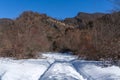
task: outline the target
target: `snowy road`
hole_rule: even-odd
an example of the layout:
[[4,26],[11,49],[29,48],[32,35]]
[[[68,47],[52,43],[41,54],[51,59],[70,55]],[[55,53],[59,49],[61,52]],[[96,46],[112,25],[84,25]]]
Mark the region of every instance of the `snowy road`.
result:
[[75,59],[78,57],[70,55],[55,54],[51,53],[46,53],[48,54],[43,54],[43,59],[34,59],[18,60],[14,60],[10,59],[0,58],[0,80],[120,80],[120,68],[116,66],[104,67],[98,66],[102,63],[101,62],[91,61],[83,61]]

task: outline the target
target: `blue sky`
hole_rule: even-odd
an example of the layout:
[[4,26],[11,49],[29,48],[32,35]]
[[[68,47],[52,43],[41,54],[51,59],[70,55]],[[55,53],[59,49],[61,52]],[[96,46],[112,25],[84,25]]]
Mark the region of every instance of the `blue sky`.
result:
[[49,16],[56,18],[61,19],[68,17],[73,17],[79,12],[95,13],[96,12],[107,13],[112,9],[113,5],[109,2],[107,1],[109,0],[0,0],[0,18],[13,18],[13,19],[17,17],[24,11],[32,11],[41,13],[45,13]]

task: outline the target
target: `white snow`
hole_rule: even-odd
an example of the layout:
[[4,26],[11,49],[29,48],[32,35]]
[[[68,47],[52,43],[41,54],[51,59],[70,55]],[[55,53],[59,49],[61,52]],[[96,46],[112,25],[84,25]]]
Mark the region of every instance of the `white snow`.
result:
[[74,68],[70,63],[62,62],[57,62],[53,64],[46,73],[47,74],[43,74],[45,75],[40,79],[43,80],[86,80],[84,79],[83,78]]
[[85,73],[88,74],[90,74],[88,75],[92,77],[96,80],[120,80],[120,68],[118,67],[113,66],[109,67],[106,67],[104,68],[93,65],[87,65],[82,68]]
[[120,68],[116,66],[112,66],[106,67],[101,66],[101,62],[97,61],[93,61],[77,60],[77,58],[76,56],[63,54],[57,53],[53,53],[49,52],[51,53],[43,53],[43,55],[41,59],[26,59],[16,60],[8,58],[0,58],[0,80],[120,80]]
[[73,62],[73,64],[76,68],[76,69],[79,73],[85,77],[87,77],[88,80],[120,80],[120,67],[115,66],[111,66],[107,67],[100,66],[101,64],[101,62],[93,61],[81,61],[77,60]]
[[78,58],[76,57],[78,56],[76,56],[65,54],[64,55],[59,53],[55,53],[47,52],[49,53],[44,53],[43,56],[45,58],[51,63],[55,62],[56,61],[70,61]]
[[[10,60],[6,61],[6,59],[4,62],[4,59],[0,59],[0,72],[1,80],[38,80],[41,75],[45,72],[49,65],[48,62],[38,60],[33,61],[35,60],[31,61],[33,60],[19,60],[21,61],[17,60]],[[41,63],[44,62],[44,64]],[[39,61],[39,63],[37,62]]]

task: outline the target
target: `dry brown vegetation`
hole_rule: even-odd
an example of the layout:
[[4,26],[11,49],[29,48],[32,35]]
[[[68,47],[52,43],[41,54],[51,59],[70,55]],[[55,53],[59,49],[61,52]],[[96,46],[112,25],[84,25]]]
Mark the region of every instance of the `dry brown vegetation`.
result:
[[118,12],[110,14],[103,14],[99,13],[93,14],[79,13],[76,17],[72,18],[68,18],[62,21],[57,20],[50,17],[44,14],[40,14],[29,11],[30,12],[25,12],[18,17],[14,20],[8,19],[0,19],[0,56],[3,57],[7,57],[26,58],[35,58],[39,55],[36,54],[39,52],[46,52],[50,51],[54,52],[55,51],[59,52],[60,51],[69,50],[80,57],[87,59],[98,60],[103,59],[101,60],[106,59],[119,60],[120,58],[120,12]]

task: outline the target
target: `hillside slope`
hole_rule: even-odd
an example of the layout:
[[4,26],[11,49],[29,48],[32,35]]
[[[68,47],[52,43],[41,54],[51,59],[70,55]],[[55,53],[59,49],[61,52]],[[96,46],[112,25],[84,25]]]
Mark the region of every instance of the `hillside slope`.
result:
[[27,11],[28,12],[23,12],[19,17],[14,20],[8,19],[0,19],[0,56],[5,57],[28,58],[32,57],[36,58],[38,52],[51,52],[49,51],[56,52],[61,52],[70,51],[82,58],[89,59],[97,60],[104,59],[111,59],[116,60],[120,59],[120,19],[120,12],[113,13],[109,14],[96,13],[94,14],[82,13],[78,13],[78,15],[73,18],[67,18],[64,20],[58,20],[50,17],[45,14],[40,14],[35,12]]

